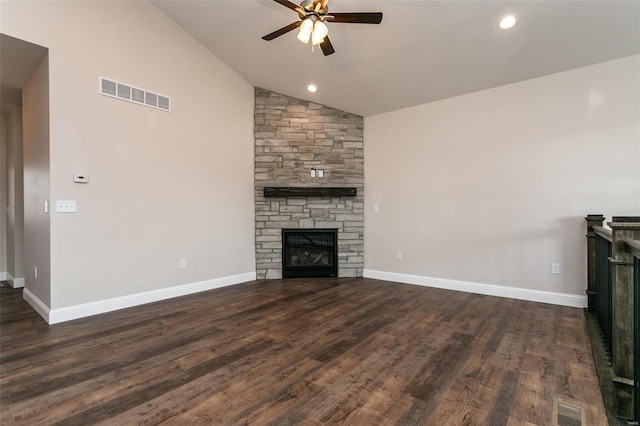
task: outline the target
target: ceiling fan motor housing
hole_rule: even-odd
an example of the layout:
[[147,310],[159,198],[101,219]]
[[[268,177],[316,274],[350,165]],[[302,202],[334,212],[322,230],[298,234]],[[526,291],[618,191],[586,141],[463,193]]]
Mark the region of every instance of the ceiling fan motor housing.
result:
[[300,6],[306,10],[312,11],[314,8],[313,0],[303,0],[300,4]]
[[329,12],[328,5],[325,4],[324,8],[316,11],[316,7],[319,7],[321,3],[317,2],[313,0],[304,0],[300,3],[300,7],[307,13],[303,13],[299,10],[300,17],[303,19],[311,15],[312,16],[320,17],[325,15]]

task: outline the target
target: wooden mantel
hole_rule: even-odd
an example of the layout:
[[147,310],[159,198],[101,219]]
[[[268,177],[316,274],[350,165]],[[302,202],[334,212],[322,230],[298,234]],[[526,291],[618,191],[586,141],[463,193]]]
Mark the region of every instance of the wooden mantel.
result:
[[264,197],[321,197],[326,196],[330,197],[353,196],[357,196],[357,189],[354,187],[264,187]]

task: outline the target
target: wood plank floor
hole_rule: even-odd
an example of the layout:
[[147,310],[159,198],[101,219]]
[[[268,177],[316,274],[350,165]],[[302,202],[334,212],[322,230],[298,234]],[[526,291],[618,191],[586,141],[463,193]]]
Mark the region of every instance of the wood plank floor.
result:
[[306,425],[335,424],[366,425],[551,425],[554,398],[586,409],[587,425],[607,425],[582,310],[366,279],[291,279],[248,283],[56,325],[49,326],[22,300],[21,290],[0,288],[0,425],[133,425],[140,424],[195,425],[199,424]]

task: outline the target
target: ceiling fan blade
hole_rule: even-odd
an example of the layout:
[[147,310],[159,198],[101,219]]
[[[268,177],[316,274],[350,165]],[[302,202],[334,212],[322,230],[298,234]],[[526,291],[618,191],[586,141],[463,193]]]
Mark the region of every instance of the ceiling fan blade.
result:
[[273,0],[280,4],[299,13],[301,12],[304,13],[304,10],[298,5],[287,0]]
[[327,15],[326,20],[330,22],[351,23],[376,24],[380,24],[383,16],[382,12],[361,13],[355,12],[353,13],[331,13]]
[[325,36],[324,40],[320,45],[321,48],[325,56],[328,56],[334,53],[335,53],[335,51],[330,41],[328,36]]
[[297,28],[302,24],[302,21],[297,21],[277,30],[269,34],[262,37],[263,40],[267,40],[268,41],[272,40]]

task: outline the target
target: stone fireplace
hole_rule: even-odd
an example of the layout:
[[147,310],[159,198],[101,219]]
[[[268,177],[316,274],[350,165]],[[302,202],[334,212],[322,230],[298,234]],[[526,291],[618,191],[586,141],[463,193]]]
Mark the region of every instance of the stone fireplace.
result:
[[[256,87],[255,94],[255,192],[256,268],[258,279],[282,279],[283,240],[282,229],[335,229],[337,233],[337,273],[339,277],[361,277],[364,265],[364,189],[363,117],[311,102],[293,98]],[[301,195],[292,190],[287,193],[268,193],[272,188],[314,188],[316,193],[309,195]],[[325,191],[329,187],[336,191]]]

